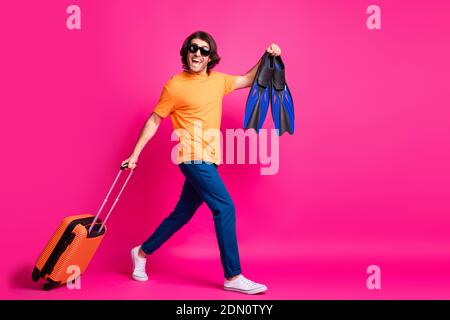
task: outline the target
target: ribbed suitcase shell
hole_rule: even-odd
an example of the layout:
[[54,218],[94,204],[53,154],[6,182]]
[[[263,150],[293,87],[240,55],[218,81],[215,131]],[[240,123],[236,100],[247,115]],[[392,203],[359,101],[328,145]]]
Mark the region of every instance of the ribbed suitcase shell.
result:
[[[46,289],[66,283],[68,279],[73,273],[67,271],[70,266],[78,266],[82,274],[85,271],[88,265],[104,237],[106,230],[106,226],[99,235],[94,230],[88,238],[88,229],[95,217],[90,214],[85,214],[66,217],[60,224],[40,255],[37,261],[33,277],[36,281],[38,271],[39,273],[39,278],[46,280],[49,284],[43,287]],[[56,256],[56,261],[50,273],[45,272],[44,268],[51,257],[53,252],[53,260]],[[84,225],[78,222],[70,233],[66,232],[67,229],[74,221],[83,219]],[[74,239],[65,248],[66,242],[72,238]],[[96,225],[101,226],[101,221],[97,220]],[[65,247],[64,251],[58,253],[54,250],[60,251]]]

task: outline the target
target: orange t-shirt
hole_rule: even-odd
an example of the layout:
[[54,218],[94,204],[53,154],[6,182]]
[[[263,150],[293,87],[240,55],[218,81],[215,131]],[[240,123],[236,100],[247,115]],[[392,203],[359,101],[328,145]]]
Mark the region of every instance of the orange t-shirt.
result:
[[220,131],[222,108],[222,102],[223,96],[231,92],[235,89],[237,76],[229,75],[223,73],[212,71],[209,74],[203,75],[192,74],[184,71],[168,80],[163,89],[158,103],[153,111],[161,117],[165,118],[170,114],[177,137],[178,135],[179,142],[177,153],[177,163],[199,160],[220,164],[221,155],[220,144]]

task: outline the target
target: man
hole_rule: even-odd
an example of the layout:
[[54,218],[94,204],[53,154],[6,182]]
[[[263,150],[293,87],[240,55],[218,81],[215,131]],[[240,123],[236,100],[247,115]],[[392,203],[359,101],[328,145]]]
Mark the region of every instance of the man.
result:
[[[189,221],[200,205],[205,202],[213,213],[216,235],[220,251],[220,256],[225,278],[224,289],[250,294],[257,294],[267,290],[267,286],[249,280],[242,275],[236,237],[235,216],[235,208],[232,200],[217,171],[217,166],[220,162],[220,136],[216,135],[208,138],[202,132],[209,130],[220,130],[222,103],[223,96],[235,90],[251,86],[257,71],[259,63],[243,76],[234,76],[212,71],[213,67],[220,61],[217,51],[217,46],[212,36],[205,32],[199,31],[190,35],[184,42],[180,52],[184,70],[170,79],[164,86],[158,103],[142,130],[140,136],[130,157],[122,162],[123,165],[128,164],[128,169],[134,169],[141,151],[157,130],[162,119],[170,115],[176,132],[180,140],[177,158],[177,162],[185,180],[180,198],[174,210],[142,245],[131,249],[133,268],[132,278],[138,281],[146,281],[148,277],[145,270],[146,256],[154,252],[178,230]],[[276,44],[272,44],[265,50],[275,57],[281,54],[281,50]]]

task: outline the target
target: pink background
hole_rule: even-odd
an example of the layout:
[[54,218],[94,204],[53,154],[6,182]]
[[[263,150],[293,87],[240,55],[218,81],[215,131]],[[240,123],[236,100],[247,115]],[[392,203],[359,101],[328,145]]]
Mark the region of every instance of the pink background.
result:
[[[243,299],[248,297],[221,291],[222,273],[211,215],[205,206],[198,211],[194,219],[149,259],[150,282],[138,283],[130,280],[129,249],[146,239],[166,215],[173,209],[181,190],[183,176],[169,158],[175,142],[170,141],[172,125],[166,120],[141,155],[140,164],[110,221],[108,234],[82,280],[82,290],[41,291],[41,284],[31,283],[31,272],[36,259],[60,220],[67,215],[96,212],[123,159],[128,157],[142,127],[158,99],[163,83],[180,69],[179,48],[186,35],[200,28],[215,36],[223,59],[217,70],[233,74],[243,74],[255,64],[267,45],[274,41],[282,47],[288,82],[296,103],[296,135],[281,137],[279,174],[272,176],[260,176],[260,165],[224,165],[219,170],[236,204],[239,245],[245,275],[268,285],[269,291],[257,299],[450,299],[450,169],[450,99],[448,95],[450,4],[447,0],[423,1],[239,1],[213,2],[199,6],[188,1],[110,1],[52,1],[16,1],[3,4],[0,11],[1,47],[1,157],[4,169],[1,181],[1,230],[0,297],[4,299]],[[223,129],[242,127],[247,90],[238,91],[224,98]],[[82,31],[67,30],[65,8],[74,2],[82,9]],[[366,8],[375,2],[382,9],[382,30],[369,31],[366,27]],[[366,289],[366,267],[372,264],[381,266],[381,290]],[[273,127],[269,117],[266,128]]]

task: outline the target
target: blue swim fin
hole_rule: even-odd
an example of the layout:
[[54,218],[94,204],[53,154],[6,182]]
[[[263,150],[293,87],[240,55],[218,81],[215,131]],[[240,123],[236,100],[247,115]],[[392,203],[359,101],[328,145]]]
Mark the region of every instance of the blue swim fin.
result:
[[260,130],[266,117],[271,97],[271,84],[273,72],[273,60],[267,52],[262,56],[260,65],[258,69],[252,86],[247,99],[244,121],[244,128],[247,129],[253,128],[257,133]]
[[295,127],[294,120],[294,108],[292,96],[285,80],[285,68],[280,56],[276,56],[274,59],[274,68],[272,84],[271,103],[272,116],[273,118],[275,129],[279,129],[278,134],[281,136],[285,131],[293,135]]

